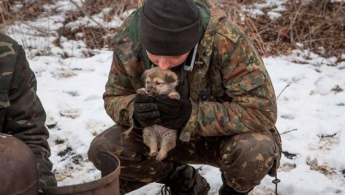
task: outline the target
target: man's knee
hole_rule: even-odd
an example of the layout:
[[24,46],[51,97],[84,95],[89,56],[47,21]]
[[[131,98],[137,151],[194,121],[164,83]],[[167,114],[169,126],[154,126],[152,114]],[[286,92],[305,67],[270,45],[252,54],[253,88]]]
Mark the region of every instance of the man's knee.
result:
[[95,137],[90,144],[90,146],[88,152],[88,157],[90,161],[94,164],[97,169],[101,169],[100,165],[101,161],[100,155],[101,151],[109,152],[112,153],[112,149],[116,148],[116,143],[120,143],[119,142],[115,140],[117,139],[122,135],[120,135],[122,131],[120,130],[124,128],[116,125],[107,129],[100,134]]
[[226,184],[240,192],[246,192],[251,189],[255,186],[259,184],[261,180],[265,177],[272,167],[277,156],[274,140],[268,135],[264,133],[248,133],[234,136],[225,142],[222,150],[221,163],[221,171],[224,177]]
[[94,166],[98,169],[100,169],[100,159],[98,158],[99,150],[100,152],[99,147],[99,143],[102,143],[100,142],[99,142],[99,138],[97,135],[92,141],[91,143],[87,154],[88,154],[88,158],[92,163],[93,161]]
[[90,145],[88,152],[88,157],[91,162],[93,162],[96,168],[100,170],[100,157],[99,155],[101,151],[104,151],[115,154],[121,161],[121,165],[125,166],[133,164],[137,164],[142,161],[148,151],[147,147],[143,144],[141,131],[135,130],[131,131],[130,134],[126,135],[123,134],[128,128],[116,125],[106,130],[94,138]]
[[0,178],[0,194],[17,194],[25,192],[24,194],[37,194],[38,188],[38,173],[36,165],[36,159],[32,151],[25,143],[18,139],[12,136],[0,133],[0,152],[1,156],[0,167],[1,167],[0,172],[1,177]]

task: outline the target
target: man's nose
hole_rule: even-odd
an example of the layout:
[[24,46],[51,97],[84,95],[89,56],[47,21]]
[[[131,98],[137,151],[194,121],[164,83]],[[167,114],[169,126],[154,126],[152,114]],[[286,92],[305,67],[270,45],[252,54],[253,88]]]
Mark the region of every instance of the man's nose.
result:
[[168,60],[165,58],[163,57],[159,59],[158,67],[163,70],[165,70],[169,69],[169,65],[170,67]]

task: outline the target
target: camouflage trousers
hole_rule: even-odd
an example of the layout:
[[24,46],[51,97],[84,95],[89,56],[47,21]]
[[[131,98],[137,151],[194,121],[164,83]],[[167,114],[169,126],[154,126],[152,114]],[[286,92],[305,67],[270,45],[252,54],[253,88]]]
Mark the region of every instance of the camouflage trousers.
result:
[[100,159],[98,155],[100,151],[107,151],[115,154],[120,160],[121,165],[120,182],[120,187],[121,195],[137,189],[149,183],[158,182],[167,176],[173,171],[174,163],[203,164],[214,166],[219,168],[226,185],[230,186],[240,192],[247,192],[259,183],[267,174],[274,175],[276,170],[276,163],[279,164],[280,156],[280,152],[270,132],[245,133],[232,136],[212,137],[202,137],[198,135],[193,136],[189,143],[178,140],[174,149],[169,152],[167,158],[160,162],[154,159],[148,157],[149,149],[143,142],[142,135],[142,130],[137,129],[133,129],[128,136],[122,135],[127,128],[115,125],[95,137],[90,146],[88,153],[88,157],[94,164],[96,168],[100,169]]

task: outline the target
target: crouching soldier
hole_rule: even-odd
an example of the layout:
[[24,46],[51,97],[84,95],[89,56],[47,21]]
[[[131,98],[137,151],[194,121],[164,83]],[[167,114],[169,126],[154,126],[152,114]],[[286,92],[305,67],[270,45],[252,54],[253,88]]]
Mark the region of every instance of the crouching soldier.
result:
[[[100,151],[108,151],[114,153],[121,161],[120,188],[122,195],[153,182],[165,183],[166,191],[176,195],[206,195],[210,188],[208,183],[191,164],[206,164],[219,168],[223,184],[219,190],[219,195],[239,195],[248,194],[268,174],[275,177],[281,154],[281,143],[278,131],[275,127],[277,112],[276,96],[269,76],[261,58],[248,37],[227,17],[226,13],[204,0],[147,0],[144,5],[132,13],[124,23],[121,31],[116,34],[113,40],[114,44],[113,60],[104,96],[105,109],[116,125],[104,131],[92,141],[88,154],[90,159],[99,170],[100,166]],[[163,70],[170,69],[179,75],[178,91],[181,95],[180,100],[170,99],[162,94],[155,97],[136,94],[136,90],[145,86],[140,77],[145,70],[155,66]],[[178,138],[176,146],[162,162],[148,156],[149,148],[143,143],[142,128],[155,124],[177,130]],[[130,127],[134,129],[127,135],[122,134]]]
[[56,186],[57,182],[52,170],[52,164],[49,159],[50,153],[50,148],[47,141],[49,134],[45,124],[46,114],[36,93],[36,79],[33,72],[30,68],[23,48],[15,41],[9,37],[0,33],[0,168],[0,194],[22,194],[29,195],[33,194],[37,195],[43,187]]

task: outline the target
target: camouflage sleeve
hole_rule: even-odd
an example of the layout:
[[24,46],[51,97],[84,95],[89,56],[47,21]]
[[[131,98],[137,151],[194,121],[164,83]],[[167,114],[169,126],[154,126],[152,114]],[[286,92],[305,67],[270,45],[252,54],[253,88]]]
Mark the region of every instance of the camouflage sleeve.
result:
[[130,126],[133,122],[132,116],[133,114],[133,101],[135,94],[135,90],[128,77],[122,63],[118,57],[114,51],[112,64],[107,83],[106,82],[105,93],[103,94],[104,104],[107,113],[114,121],[116,123],[123,126]]
[[219,49],[215,54],[219,62],[223,85],[228,96],[232,98],[232,102],[217,103],[219,102],[199,102],[196,121],[198,121],[199,133],[204,136],[232,135],[246,132],[266,130],[274,127],[276,121],[277,113],[276,99],[273,87],[271,81],[261,58],[252,44],[244,34],[238,37],[236,42],[231,41],[224,35],[219,35],[218,40],[215,41],[216,47],[225,49]]
[[52,172],[52,164],[49,159],[50,153],[50,148],[47,141],[49,134],[45,124],[46,115],[43,107],[36,93],[37,85],[36,87],[37,82],[34,74],[30,68],[24,51],[21,46],[16,45],[15,51],[17,55],[13,60],[15,60],[13,74],[9,94],[10,106],[6,109],[6,113],[4,120],[3,131],[6,133],[11,134],[24,142],[31,148],[36,157],[40,180],[40,187],[47,186],[56,186],[57,184],[56,178]]

